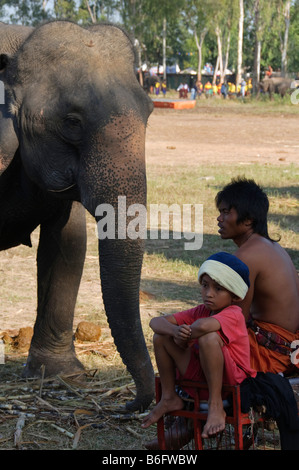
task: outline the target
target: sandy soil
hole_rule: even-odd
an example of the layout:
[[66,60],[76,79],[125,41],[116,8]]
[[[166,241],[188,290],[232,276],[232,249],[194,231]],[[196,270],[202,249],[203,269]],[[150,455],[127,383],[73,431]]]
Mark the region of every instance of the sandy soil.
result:
[[166,109],[155,109],[149,120],[146,145],[147,163],[152,164],[161,162],[172,165],[179,164],[197,165],[201,162],[214,164],[237,163],[243,164],[255,163],[288,164],[299,161],[298,116],[282,115],[266,115],[262,116],[242,114],[201,108],[200,112],[172,110]]

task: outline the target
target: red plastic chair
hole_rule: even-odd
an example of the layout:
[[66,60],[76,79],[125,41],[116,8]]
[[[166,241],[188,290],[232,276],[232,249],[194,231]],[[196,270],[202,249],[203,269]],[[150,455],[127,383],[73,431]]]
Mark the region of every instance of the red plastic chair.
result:
[[[229,393],[232,399],[231,401],[230,414],[227,414],[226,419],[226,429],[212,444],[212,438],[206,439],[201,438],[202,430],[207,418],[207,410],[203,410],[199,397],[200,390],[207,388],[206,384],[188,381],[176,381],[177,385],[184,387],[193,388],[195,392],[194,405],[193,409],[185,409],[168,413],[159,420],[157,424],[157,436],[160,450],[173,450],[173,447],[167,449],[167,440],[165,437],[165,426],[170,417],[181,417],[181,421],[177,420],[179,427],[183,417],[189,420],[189,425],[193,423],[193,429],[191,439],[194,450],[217,449],[229,449],[242,450],[254,447],[257,428],[261,427],[264,434],[265,426],[265,419],[260,415],[255,412],[254,419],[252,413],[242,413],[241,408],[240,386],[223,385],[223,391],[226,397]],[[161,398],[161,388],[160,379],[157,375],[156,380],[156,402],[159,402]],[[277,448],[279,445],[279,435],[277,430],[276,435],[272,440],[271,447],[267,446],[266,448]],[[244,437],[245,433],[244,426],[247,427],[246,431],[250,431],[250,436]],[[182,442],[182,447],[178,448],[185,448],[186,442]],[[223,433],[227,435],[223,439]],[[230,428],[233,427],[233,432]]]

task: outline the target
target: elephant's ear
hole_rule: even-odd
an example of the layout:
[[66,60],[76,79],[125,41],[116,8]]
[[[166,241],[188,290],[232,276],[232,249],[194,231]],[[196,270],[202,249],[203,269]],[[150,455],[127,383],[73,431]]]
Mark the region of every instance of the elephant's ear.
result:
[[8,95],[5,91],[5,71],[7,66],[9,62],[9,57],[5,54],[1,54],[0,57],[0,175],[4,172],[9,165],[13,158],[17,149],[18,149],[19,143],[14,124],[15,118],[10,111],[10,105]]

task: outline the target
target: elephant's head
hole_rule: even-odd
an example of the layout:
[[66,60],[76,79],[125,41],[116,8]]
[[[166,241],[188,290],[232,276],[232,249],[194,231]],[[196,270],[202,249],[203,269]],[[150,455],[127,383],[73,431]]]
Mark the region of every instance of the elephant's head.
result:
[[26,172],[30,179],[43,190],[54,197],[79,200],[94,217],[99,206],[105,204],[115,211],[116,232],[114,238],[100,240],[99,245],[101,279],[104,304],[114,339],[121,356],[137,385],[137,396],[133,408],[147,407],[153,396],[153,372],[142,331],[139,314],[139,289],[143,250],[142,239],[129,239],[124,233],[118,234],[117,223],[120,217],[130,223],[126,213],[118,214],[118,196],[125,196],[127,208],[133,204],[146,204],[145,141],[145,131],[148,118],[152,110],[152,103],[140,86],[135,76],[133,47],[127,35],[120,29],[112,25],[99,25],[89,30],[69,22],[62,21],[41,25],[31,34],[13,57],[0,56],[0,79],[5,83],[6,100],[0,125],[0,174],[7,168],[18,149]]
[[265,93],[269,92],[273,92],[273,88],[274,88],[273,84],[273,80],[270,78],[266,77],[260,82],[260,86],[263,92]]

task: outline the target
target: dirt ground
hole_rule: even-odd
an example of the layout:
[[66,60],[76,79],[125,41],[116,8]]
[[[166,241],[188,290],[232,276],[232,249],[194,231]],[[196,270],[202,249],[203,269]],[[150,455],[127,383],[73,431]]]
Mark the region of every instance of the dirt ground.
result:
[[190,111],[162,109],[155,109],[149,120],[147,133],[146,154],[148,164],[155,164],[161,162],[172,165],[177,164],[197,165],[201,163],[231,164],[236,163],[244,164],[255,163],[288,164],[299,161],[298,115],[263,115],[241,114],[237,112],[229,112],[225,109],[200,108],[200,112]]

